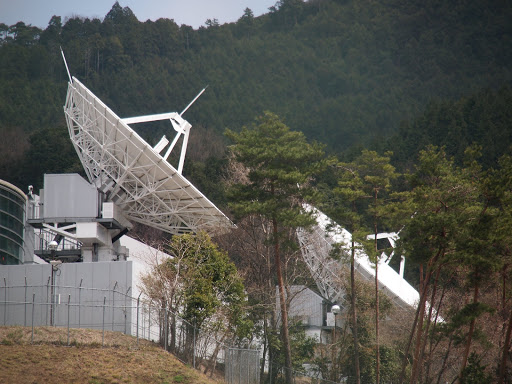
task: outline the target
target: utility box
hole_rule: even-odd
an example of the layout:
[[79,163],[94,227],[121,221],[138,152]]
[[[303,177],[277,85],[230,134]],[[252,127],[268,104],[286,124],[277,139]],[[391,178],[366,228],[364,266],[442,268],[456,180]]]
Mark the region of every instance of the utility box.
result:
[[111,239],[109,235],[108,230],[98,223],[94,222],[78,222],[76,225],[76,237],[78,241],[82,242],[84,246],[89,246],[93,244],[108,245],[111,243]]
[[72,218],[73,222],[78,218],[98,218],[99,194],[95,186],[91,184],[77,174],[44,174],[44,195],[43,199],[44,213],[44,219],[56,218],[58,222],[65,222],[64,218]]

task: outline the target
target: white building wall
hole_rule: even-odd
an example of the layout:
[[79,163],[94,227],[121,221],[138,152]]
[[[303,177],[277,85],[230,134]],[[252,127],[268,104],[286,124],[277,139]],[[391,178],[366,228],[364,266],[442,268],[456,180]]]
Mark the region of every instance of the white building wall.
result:
[[[72,263],[61,264],[55,267],[53,275],[54,283],[53,296],[52,300],[52,268],[51,264],[4,266],[0,269],[0,321],[2,325],[22,325],[31,326],[33,321],[35,326],[48,325],[95,328],[101,328],[107,323],[106,329],[124,332],[126,325],[131,323],[131,311],[125,312],[122,306],[131,305],[130,301],[125,298],[124,294],[133,284],[133,262]],[[103,303],[110,308],[103,313]]]
[[[136,300],[141,293],[141,276],[150,272],[151,266],[169,256],[158,250],[128,236],[120,238],[121,245],[129,249],[129,261],[67,263],[59,264],[54,274],[55,293],[53,306],[51,291],[52,266],[48,264],[29,264],[0,267],[0,325],[32,325],[32,317],[35,326],[51,325],[68,326],[68,300],[70,300],[69,313],[69,327],[103,329],[136,334],[137,318]],[[141,312],[138,321],[143,321]],[[156,327],[152,332],[158,334]],[[106,308],[103,313],[103,302]]]

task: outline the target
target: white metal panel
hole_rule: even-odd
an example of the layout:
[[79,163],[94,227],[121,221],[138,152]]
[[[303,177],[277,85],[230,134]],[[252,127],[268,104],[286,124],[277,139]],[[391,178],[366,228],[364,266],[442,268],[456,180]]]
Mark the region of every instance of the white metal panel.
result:
[[98,214],[98,193],[95,187],[91,185],[78,174],[44,174],[44,186],[45,190],[44,199],[44,218],[96,218]]

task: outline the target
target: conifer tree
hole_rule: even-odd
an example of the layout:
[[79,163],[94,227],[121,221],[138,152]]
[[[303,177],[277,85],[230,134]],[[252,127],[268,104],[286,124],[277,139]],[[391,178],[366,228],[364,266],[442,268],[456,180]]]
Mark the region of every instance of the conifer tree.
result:
[[[406,255],[410,256],[420,267],[420,299],[405,354],[407,357],[416,334],[412,353],[413,363],[410,382],[416,384],[422,369],[422,343],[425,343],[429,325],[432,319],[431,313],[426,314],[426,305],[429,289],[435,292],[439,271],[458,265],[466,260],[461,250],[461,245],[468,241],[468,224],[476,221],[482,210],[478,187],[462,169],[456,167],[443,149],[431,146],[420,152],[419,162],[410,179],[412,190],[406,202],[410,212],[410,217],[400,234],[400,242]],[[400,383],[404,380],[406,363],[404,358]]]
[[281,334],[284,350],[286,384],[292,384],[292,361],[284,283],[281,258],[282,248],[290,243],[287,237],[290,229],[310,227],[314,222],[311,212],[307,211],[303,203],[315,197],[315,192],[310,183],[312,177],[322,166],[323,151],[320,146],[308,143],[302,133],[292,131],[274,114],[266,112],[251,129],[245,127],[238,133],[228,130],[225,134],[235,143],[230,148],[236,160],[248,169],[247,182],[234,184],[230,189],[230,205],[237,217],[244,217],[254,214],[260,215],[271,222],[272,232],[270,238],[274,248],[275,268],[279,291],[279,298],[281,314]]
[[358,203],[367,196],[362,187],[363,183],[362,178],[358,171],[355,163],[339,163],[334,165],[338,171],[338,178],[337,187],[333,189],[335,195],[340,201],[336,203],[335,213],[341,224],[351,232],[352,236],[350,245],[350,278],[351,322],[354,350],[354,361],[355,383],[360,384],[360,378],[359,339],[358,334],[357,305],[355,273],[355,262],[356,244],[360,239],[359,233],[364,233],[362,213],[358,210]]
[[384,198],[391,188],[391,181],[397,177],[395,169],[390,163],[390,152],[384,156],[380,156],[374,151],[364,150],[359,159],[359,166],[363,175],[364,187],[371,197],[371,201],[369,211],[371,218],[373,237],[372,252],[367,252],[375,265],[375,298],[376,302],[375,306],[376,310],[375,319],[376,341],[376,383],[379,384],[380,380],[380,359],[379,320],[380,316],[379,309],[379,290],[378,267],[381,255],[379,253],[377,237],[381,225],[388,215],[386,204]]

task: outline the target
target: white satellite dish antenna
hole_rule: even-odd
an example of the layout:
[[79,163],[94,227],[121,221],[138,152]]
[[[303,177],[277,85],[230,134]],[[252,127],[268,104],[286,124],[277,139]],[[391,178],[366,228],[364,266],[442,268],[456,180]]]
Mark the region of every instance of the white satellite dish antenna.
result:
[[[233,226],[232,222],[211,202],[181,174],[185,155],[182,149],[178,171],[166,161],[180,135],[184,135],[183,149],[185,150],[191,125],[181,116],[204,91],[204,88],[181,114],[174,112],[162,114],[121,119],[75,77],[70,77],[64,110],[71,140],[83,165],[89,181],[97,186],[100,191],[104,192],[107,199],[120,207],[127,218],[174,234],[204,230],[211,233],[226,230]],[[170,119],[177,134],[163,158],[159,153],[167,146],[168,140],[164,136],[154,148],[144,141],[128,124],[155,120]]]

